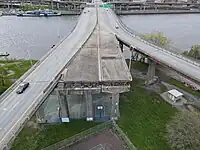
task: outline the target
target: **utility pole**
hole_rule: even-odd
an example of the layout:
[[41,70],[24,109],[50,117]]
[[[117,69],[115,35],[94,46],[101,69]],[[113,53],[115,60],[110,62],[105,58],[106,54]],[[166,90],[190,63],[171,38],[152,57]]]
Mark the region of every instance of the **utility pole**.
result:
[[29,50],[26,50],[27,53],[30,61],[31,66],[33,66],[33,64],[32,59],[31,59]]

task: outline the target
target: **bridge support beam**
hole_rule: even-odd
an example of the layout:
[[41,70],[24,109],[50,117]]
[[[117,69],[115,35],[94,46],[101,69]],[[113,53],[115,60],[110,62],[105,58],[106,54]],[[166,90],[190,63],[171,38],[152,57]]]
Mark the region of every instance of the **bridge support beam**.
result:
[[111,120],[117,120],[120,115],[119,110],[119,93],[112,93],[112,100],[111,115]]
[[92,95],[92,91],[90,90],[86,90],[88,91],[84,91],[84,94],[86,102],[86,113],[87,117],[86,120],[89,121],[93,121],[93,110]]
[[155,74],[156,64],[155,62],[149,59],[149,65],[147,74],[147,78],[146,83],[147,85],[153,83],[155,78]]
[[65,90],[62,91],[56,90],[56,95],[57,95],[60,107],[59,112],[59,117],[60,117],[62,122],[68,122],[69,120],[69,111],[68,107],[67,98],[68,92]]

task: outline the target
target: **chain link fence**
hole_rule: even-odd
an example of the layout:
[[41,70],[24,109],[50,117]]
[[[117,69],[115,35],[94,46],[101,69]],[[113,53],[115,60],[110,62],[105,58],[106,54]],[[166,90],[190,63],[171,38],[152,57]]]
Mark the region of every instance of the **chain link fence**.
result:
[[114,120],[112,123],[113,129],[117,134],[125,143],[127,147],[125,147],[129,150],[136,150],[136,148],[125,134],[116,123]]
[[89,137],[93,136],[101,132],[105,129],[113,127],[112,126],[112,122],[106,122],[91,128],[78,134],[67,139],[65,139],[61,141],[50,146],[43,149],[41,150],[61,150],[67,148],[75,143],[83,140],[88,138]]
[[59,142],[49,146],[41,150],[63,150],[68,148],[74,144],[81,141],[86,139],[92,136],[94,136],[103,131],[106,129],[111,129],[125,142],[126,148],[126,149],[131,150],[136,150],[136,148],[128,138],[125,134],[116,123],[115,121],[110,121],[103,123],[89,129],[67,139],[65,139]]

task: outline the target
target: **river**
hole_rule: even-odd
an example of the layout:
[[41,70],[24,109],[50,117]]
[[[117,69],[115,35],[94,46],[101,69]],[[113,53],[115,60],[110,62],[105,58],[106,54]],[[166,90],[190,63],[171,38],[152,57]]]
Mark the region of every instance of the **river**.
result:
[[49,51],[52,46],[53,45],[57,43],[63,38],[68,35],[69,35],[76,23],[78,18],[78,16],[66,16],[45,18],[41,17],[26,17],[6,16],[2,16],[4,17],[0,17],[0,51],[2,52],[6,52],[10,53],[10,57],[15,58],[24,58],[26,59],[30,58],[38,60],[39,59],[46,53]]
[[[75,25],[78,19],[78,16],[65,16],[48,18],[26,17],[4,16],[0,18],[0,51],[10,53],[10,57],[15,58],[23,58],[27,59],[31,58],[36,60],[41,58],[50,48],[53,45],[69,34]],[[155,31],[160,31],[164,33],[173,43],[177,47],[181,49],[182,51],[187,50],[194,44],[200,44],[200,32],[199,28],[200,22],[200,14],[182,14],[180,15],[139,15],[121,16],[122,21],[129,27],[134,30],[141,33],[149,33]]]

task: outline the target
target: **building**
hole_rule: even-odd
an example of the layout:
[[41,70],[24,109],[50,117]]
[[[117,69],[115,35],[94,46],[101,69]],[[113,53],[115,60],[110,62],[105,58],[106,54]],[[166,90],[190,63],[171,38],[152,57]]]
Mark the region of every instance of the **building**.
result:
[[183,95],[182,93],[175,89],[173,89],[167,92],[169,93],[167,94],[171,101],[172,100],[174,103],[177,102],[179,99],[180,101]]

